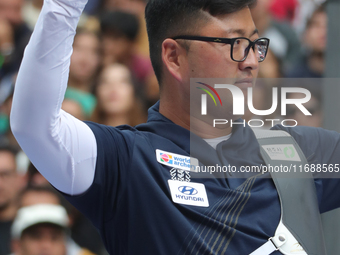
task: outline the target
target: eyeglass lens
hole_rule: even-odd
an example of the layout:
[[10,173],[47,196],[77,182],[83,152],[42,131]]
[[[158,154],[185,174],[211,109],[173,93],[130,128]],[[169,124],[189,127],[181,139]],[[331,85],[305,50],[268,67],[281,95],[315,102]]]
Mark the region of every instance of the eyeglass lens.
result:
[[[233,47],[233,59],[237,61],[242,61],[245,59],[249,52],[250,48],[249,47],[250,43],[251,42],[246,39],[239,38],[234,42]],[[267,40],[263,40],[259,39],[261,40],[256,41],[254,49],[255,53],[256,56],[258,61],[261,62],[265,59],[267,50],[268,48],[268,42]]]

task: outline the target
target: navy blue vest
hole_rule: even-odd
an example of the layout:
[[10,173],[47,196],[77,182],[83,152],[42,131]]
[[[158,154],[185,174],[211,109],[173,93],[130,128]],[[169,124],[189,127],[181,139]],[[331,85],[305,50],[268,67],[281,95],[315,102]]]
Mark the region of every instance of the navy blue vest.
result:
[[[217,178],[206,178],[191,172],[185,176],[186,181],[204,184],[210,207],[195,206],[179,204],[172,201],[168,180],[173,179],[175,175],[183,176],[183,172],[158,162],[156,158],[156,149],[185,156],[198,158],[201,165],[230,165],[239,168],[243,166],[264,165],[257,140],[250,127],[234,126],[231,138],[227,141],[220,143],[215,150],[204,141],[187,130],[173,123],[158,112],[158,103],[149,110],[148,122],[136,127],[122,126],[115,128],[87,122],[94,133],[97,141],[98,151],[95,179],[88,191],[81,195],[72,197],[67,195],[64,196],[91,220],[99,231],[110,254],[136,254],[140,255],[161,254],[216,254],[247,255],[267,241],[269,237],[273,236],[280,219],[280,206],[277,192],[272,179],[259,175],[248,178],[234,178],[225,173]],[[276,125],[273,129],[281,129],[290,133],[299,144],[309,163],[340,164],[340,137],[338,133],[316,128],[302,127],[286,128]],[[338,179],[315,179],[320,212],[325,212],[340,206],[340,187]],[[196,146],[190,146],[190,137]]]

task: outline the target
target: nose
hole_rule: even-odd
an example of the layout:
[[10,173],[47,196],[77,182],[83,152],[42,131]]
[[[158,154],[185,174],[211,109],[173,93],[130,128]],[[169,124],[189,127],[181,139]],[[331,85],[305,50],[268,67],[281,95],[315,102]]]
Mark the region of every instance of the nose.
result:
[[239,68],[242,70],[246,70],[246,69],[250,70],[254,70],[258,69],[259,65],[259,63],[253,48],[250,48],[247,58],[242,62],[239,62]]

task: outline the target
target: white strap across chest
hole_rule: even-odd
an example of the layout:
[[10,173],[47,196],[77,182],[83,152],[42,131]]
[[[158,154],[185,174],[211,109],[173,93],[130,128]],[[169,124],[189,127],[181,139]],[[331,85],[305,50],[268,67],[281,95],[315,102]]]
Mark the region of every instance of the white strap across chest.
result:
[[296,239],[291,233],[284,225],[281,220],[276,230],[275,236],[270,238],[267,242],[251,253],[250,255],[269,255],[273,253],[274,251],[279,250],[282,254],[289,255],[307,255],[307,254],[299,243]]
[[278,246],[275,244],[273,239],[275,238],[274,236],[274,238],[270,238],[267,242],[251,253],[250,255],[269,255],[273,253],[274,251],[278,250]]

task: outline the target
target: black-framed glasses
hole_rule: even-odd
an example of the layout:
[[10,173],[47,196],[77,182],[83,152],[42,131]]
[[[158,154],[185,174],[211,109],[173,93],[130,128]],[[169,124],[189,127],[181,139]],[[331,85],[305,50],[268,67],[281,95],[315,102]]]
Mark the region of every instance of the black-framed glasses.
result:
[[252,41],[247,38],[243,37],[231,38],[226,38],[208,37],[200,36],[182,35],[170,38],[174,40],[180,39],[189,40],[193,40],[229,44],[231,45],[230,55],[232,60],[238,62],[243,62],[247,57],[251,48],[253,49],[257,58],[258,62],[261,62],[265,60],[268,51],[270,39],[266,38],[259,38],[253,41]]

